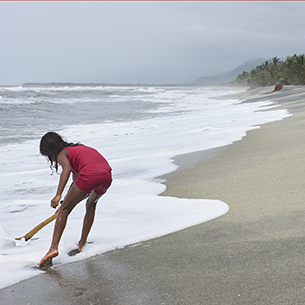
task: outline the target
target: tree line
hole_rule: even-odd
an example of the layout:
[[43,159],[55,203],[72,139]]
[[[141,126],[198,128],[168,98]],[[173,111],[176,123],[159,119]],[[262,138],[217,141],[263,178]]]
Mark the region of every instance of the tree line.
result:
[[270,60],[266,61],[249,72],[244,72],[241,74],[232,82],[230,84],[234,85],[243,86],[247,86],[253,88],[275,85],[279,84],[284,85],[305,85],[305,58],[304,54],[300,55],[293,54],[293,56],[289,56],[282,62],[278,57],[274,57]]

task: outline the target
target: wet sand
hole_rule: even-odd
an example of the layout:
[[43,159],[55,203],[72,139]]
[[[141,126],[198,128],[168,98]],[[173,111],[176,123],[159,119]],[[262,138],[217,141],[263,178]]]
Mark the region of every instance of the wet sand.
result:
[[229,205],[230,211],[222,217],[166,236],[130,246],[79,262],[56,267],[48,272],[0,290],[0,304],[90,304],[125,305],[144,304],[148,305],[165,304],[242,304],[305,304],[304,256],[305,252],[305,154],[305,87],[284,87],[281,91],[266,95],[272,88],[268,87],[248,91],[240,96],[248,101],[271,98],[294,115],[283,120],[262,125],[259,129],[249,131],[243,139],[225,147],[176,157],[175,161],[180,167],[174,172],[166,176],[167,191],[162,195],[179,197],[220,199]]

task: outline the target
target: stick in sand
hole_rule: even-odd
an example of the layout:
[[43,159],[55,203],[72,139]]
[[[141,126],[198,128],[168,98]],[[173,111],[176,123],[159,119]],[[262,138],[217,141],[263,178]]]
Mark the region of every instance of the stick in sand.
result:
[[40,230],[45,226],[57,218],[57,211],[56,213],[39,224],[26,234],[25,235],[18,238],[15,238],[15,240],[20,240],[24,237],[26,242],[28,240],[33,236]]

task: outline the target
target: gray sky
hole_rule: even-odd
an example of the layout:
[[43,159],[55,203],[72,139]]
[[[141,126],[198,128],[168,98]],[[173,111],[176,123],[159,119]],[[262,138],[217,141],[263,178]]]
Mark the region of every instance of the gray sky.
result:
[[285,59],[289,55],[305,53],[305,2],[275,2],[220,2],[216,1],[148,2],[135,1],[85,2],[15,2],[0,2],[0,85],[17,85],[27,82],[91,82],[170,83],[186,82],[204,76],[211,76],[230,71],[247,60],[261,57],[269,59],[275,56]]

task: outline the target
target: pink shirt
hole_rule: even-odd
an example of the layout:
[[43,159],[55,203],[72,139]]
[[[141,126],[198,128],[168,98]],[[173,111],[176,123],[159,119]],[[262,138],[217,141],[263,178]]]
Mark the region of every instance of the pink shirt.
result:
[[103,174],[107,173],[112,170],[105,158],[96,150],[90,147],[83,145],[79,145],[71,147],[69,146],[64,148],[68,150],[68,157],[70,164],[72,173],[77,173],[83,175],[94,175]]

